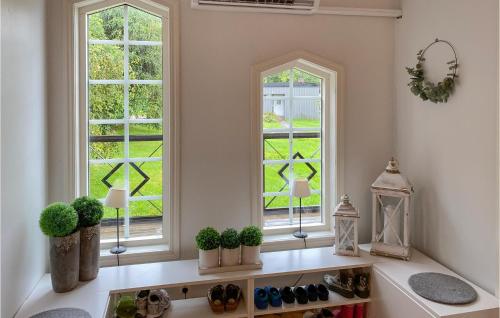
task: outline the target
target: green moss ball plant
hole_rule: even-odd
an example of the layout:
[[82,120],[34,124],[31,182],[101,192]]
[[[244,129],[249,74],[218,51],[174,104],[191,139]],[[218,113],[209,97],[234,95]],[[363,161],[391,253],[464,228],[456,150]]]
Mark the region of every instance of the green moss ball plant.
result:
[[75,209],[78,214],[79,226],[82,227],[90,227],[99,224],[103,216],[104,212],[103,204],[97,199],[86,196],[83,196],[77,199],[70,205]]
[[46,235],[50,237],[63,237],[68,235],[72,233],[76,230],[78,222],[78,217],[77,213],[74,208],[64,203],[56,202],[46,207],[42,212],[40,217],[39,224],[41,231]]
[[218,231],[211,227],[207,227],[201,230],[200,230],[195,239],[196,241],[197,247],[201,250],[207,251],[208,250],[212,250],[218,248],[220,245],[221,239],[220,235]]
[[262,232],[258,227],[254,226],[248,226],[244,228],[243,229],[240,234],[240,243],[245,246],[258,246],[262,244],[263,237],[263,233]]
[[229,229],[224,230],[221,235],[221,247],[227,249],[234,249],[239,247],[240,245],[239,235],[237,231],[236,230],[232,228],[227,228]]

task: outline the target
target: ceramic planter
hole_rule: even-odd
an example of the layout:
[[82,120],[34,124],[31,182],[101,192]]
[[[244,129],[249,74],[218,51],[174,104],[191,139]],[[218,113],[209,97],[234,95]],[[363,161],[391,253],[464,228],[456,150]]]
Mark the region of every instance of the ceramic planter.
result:
[[77,286],[79,279],[80,238],[80,232],[79,231],[64,237],[50,237],[50,254],[51,278],[53,290],[57,293],[67,292],[73,289]]
[[80,281],[86,281],[94,279],[97,277],[99,269],[100,243],[100,224],[88,227],[84,227],[80,229],[80,255],[79,278]]
[[248,246],[242,245],[241,248],[241,263],[246,265],[253,264],[259,264],[260,262],[260,250],[261,246],[260,245],[256,246]]
[[219,248],[215,248],[217,249],[207,250],[199,250],[199,267],[202,268],[211,268],[218,267],[219,265]]
[[222,248],[221,255],[221,266],[232,266],[239,265],[240,261],[240,249],[238,246],[237,248],[231,249]]

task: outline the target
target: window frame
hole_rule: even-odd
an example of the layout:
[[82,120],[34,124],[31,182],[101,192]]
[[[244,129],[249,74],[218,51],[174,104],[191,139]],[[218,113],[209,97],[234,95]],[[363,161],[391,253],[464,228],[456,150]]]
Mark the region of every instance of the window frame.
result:
[[[162,118],[163,150],[162,160],[163,180],[162,199],[164,203],[162,223],[163,229],[162,237],[148,239],[140,238],[131,238],[123,241],[125,246],[132,247],[164,245],[163,251],[164,259],[178,258],[179,254],[179,135],[179,105],[178,101],[179,91],[179,44],[178,3],[173,0],[161,0],[161,4],[157,2],[146,0],[90,0],[78,2],[73,5],[74,47],[74,82],[75,91],[74,98],[75,108],[74,112],[75,130],[74,162],[75,172],[75,196],[87,195],[88,186],[87,182],[88,174],[88,112],[87,95],[88,89],[87,76],[88,68],[86,22],[88,14],[121,5],[128,5],[161,17],[162,21],[162,45],[163,73],[162,80],[163,114]],[[109,248],[115,243],[111,242],[103,242],[100,247],[104,250]]]
[[343,68],[322,58],[304,51],[298,51],[252,66],[251,97],[252,113],[251,134],[252,154],[251,185],[252,223],[262,228],[265,236],[278,235],[292,233],[298,229],[298,225],[291,225],[269,228],[264,228],[263,205],[263,135],[264,131],[262,126],[263,96],[263,80],[265,76],[296,67],[317,76],[322,78],[324,93],[322,97],[322,117],[321,140],[323,149],[322,162],[322,207],[322,224],[302,224],[304,231],[333,233],[333,219],[331,215],[340,195],[343,191],[343,175],[342,114]]

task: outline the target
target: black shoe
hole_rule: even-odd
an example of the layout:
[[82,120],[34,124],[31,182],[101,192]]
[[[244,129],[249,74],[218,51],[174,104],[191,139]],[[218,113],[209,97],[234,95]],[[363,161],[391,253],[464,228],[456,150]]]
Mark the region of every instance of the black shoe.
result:
[[325,285],[321,284],[317,284],[316,286],[318,297],[321,301],[327,301],[329,298],[329,292]]
[[299,304],[307,304],[308,302],[308,296],[307,292],[303,287],[299,286],[296,286],[293,291],[296,299]]
[[321,313],[319,314],[323,315],[321,316],[326,318],[329,317],[334,317],[333,313],[328,309],[324,308],[322,310],[321,308]]
[[369,278],[369,274],[365,273],[361,274],[356,275],[354,284],[355,288],[355,293],[358,297],[363,298],[369,298],[370,293],[369,290],[369,283],[368,285]]
[[291,287],[286,286],[286,287],[280,289],[280,294],[283,301],[284,302],[288,304],[291,304],[295,302],[295,296],[293,291]]
[[311,284],[307,286],[307,290],[308,300],[314,302],[312,301],[317,301],[318,297],[318,295],[317,290],[315,285]]

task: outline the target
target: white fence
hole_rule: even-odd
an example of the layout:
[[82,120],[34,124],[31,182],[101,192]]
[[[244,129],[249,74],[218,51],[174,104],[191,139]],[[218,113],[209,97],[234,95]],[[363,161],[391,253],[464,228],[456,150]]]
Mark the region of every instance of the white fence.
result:
[[[294,119],[306,119],[317,120],[321,118],[321,91],[320,86],[307,83],[294,83],[294,86],[292,90],[293,116]],[[264,85],[264,102],[263,109],[264,113],[273,113],[286,119],[291,119],[292,117],[290,105],[290,96],[289,98],[290,89],[287,83],[269,83]]]

